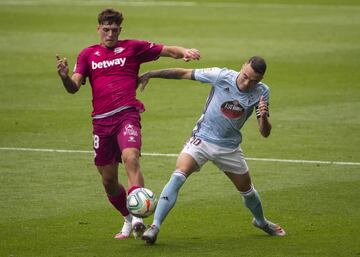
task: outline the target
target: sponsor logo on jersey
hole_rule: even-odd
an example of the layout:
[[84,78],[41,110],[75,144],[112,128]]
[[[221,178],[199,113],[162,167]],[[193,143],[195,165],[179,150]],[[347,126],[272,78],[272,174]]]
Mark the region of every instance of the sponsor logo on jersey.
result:
[[221,111],[226,117],[231,118],[239,118],[244,114],[245,110],[237,100],[233,100],[233,101],[224,102],[221,106]]
[[111,60],[105,60],[100,62],[96,62],[92,61],[92,68],[93,70],[97,69],[108,68],[113,66],[118,65],[122,67],[124,66],[126,61],[126,57],[122,58],[118,58]]
[[97,50],[94,54],[94,55],[99,56],[100,56],[100,52],[98,51]]
[[114,54],[118,54],[124,51],[126,49],[122,47],[118,47],[114,49]]
[[135,137],[134,136],[130,136],[128,139],[128,142],[136,142]]

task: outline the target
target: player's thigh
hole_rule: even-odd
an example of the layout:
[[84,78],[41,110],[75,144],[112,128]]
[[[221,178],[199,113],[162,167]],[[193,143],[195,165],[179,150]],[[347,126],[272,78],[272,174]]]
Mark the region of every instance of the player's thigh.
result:
[[195,171],[199,171],[204,164],[209,160],[208,147],[207,143],[198,138],[193,137],[188,140],[188,141],[185,145],[180,154],[177,161],[176,167],[182,171],[186,173],[188,172],[190,174]]
[[117,145],[112,136],[106,134],[101,126],[94,126],[93,137],[93,148],[95,153],[94,161],[96,166],[104,166],[109,165],[115,163],[119,161],[120,153],[120,152]]
[[176,163],[176,169],[182,171],[187,177],[191,175],[194,171],[198,171],[200,168],[195,160],[190,154],[186,153],[180,153]]
[[221,147],[217,147],[216,152],[213,156],[213,160],[212,161],[220,170],[236,174],[240,174],[241,175],[247,173],[249,169],[245,160],[245,158],[241,148],[233,149],[234,150],[227,148]]

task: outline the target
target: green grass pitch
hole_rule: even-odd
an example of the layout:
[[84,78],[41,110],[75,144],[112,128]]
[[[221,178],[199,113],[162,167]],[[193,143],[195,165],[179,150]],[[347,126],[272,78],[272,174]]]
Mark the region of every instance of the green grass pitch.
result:
[[[138,1],[0,0],[0,257],[31,257],[196,256],[306,257],[360,256],[359,238],[360,222],[360,150],[360,71],[360,3],[356,0],[326,0],[186,1]],[[117,241],[111,237],[121,228],[122,220],[107,201],[90,153],[65,153],[7,150],[3,148],[91,150],[91,93],[88,84],[75,95],[66,94],[56,73],[55,53],[68,57],[71,67],[82,48],[99,41],[96,32],[96,16],[102,8],[112,6],[123,10],[125,17],[121,37],[150,40],[159,43],[197,48],[203,53],[200,62],[185,63],[179,60],[162,59],[142,66],[142,71],[170,67],[190,67],[194,68],[218,66],[239,70],[246,58],[254,54],[263,56],[268,61],[268,71],[264,80],[271,88],[271,118],[273,129],[270,139],[262,139],[258,131],[255,117],[250,118],[243,131],[244,139],[242,146],[247,157],[289,160],[335,161],[349,163],[348,165],[262,161],[248,160],[253,180],[262,198],[266,216],[286,228],[287,236],[283,238],[270,237],[251,226],[251,217],[231,183],[211,164],[207,164],[200,173],[193,175],[186,183],[179,196],[177,204],[164,223],[156,245],[150,247],[138,240]],[[200,115],[210,87],[195,81],[151,80],[147,89],[138,96],[145,103],[147,110],[142,116],[144,153],[178,153]],[[176,157],[143,155],[141,163],[147,185],[158,195],[173,171]],[[125,181],[124,172],[121,168],[120,180]]]

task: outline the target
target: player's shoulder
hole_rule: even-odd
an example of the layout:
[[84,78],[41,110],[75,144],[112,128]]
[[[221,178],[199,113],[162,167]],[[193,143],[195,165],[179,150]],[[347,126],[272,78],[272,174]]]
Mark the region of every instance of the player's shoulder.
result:
[[262,82],[259,82],[257,85],[258,88],[264,91],[269,91],[270,89],[270,87],[266,84]]
[[262,82],[259,82],[256,87],[255,90],[256,92],[257,90],[258,94],[263,95],[269,95],[270,91],[270,89],[268,85]]
[[122,40],[119,40],[118,44],[121,46],[134,46],[139,45],[150,44],[151,42],[149,41],[137,39],[126,39]]
[[219,80],[221,80],[232,81],[236,79],[239,73],[239,72],[233,70],[226,67],[222,67],[224,68],[219,68]]
[[83,48],[80,53],[81,54],[86,55],[91,53],[99,49],[100,48],[102,47],[98,44],[94,45],[93,45]]

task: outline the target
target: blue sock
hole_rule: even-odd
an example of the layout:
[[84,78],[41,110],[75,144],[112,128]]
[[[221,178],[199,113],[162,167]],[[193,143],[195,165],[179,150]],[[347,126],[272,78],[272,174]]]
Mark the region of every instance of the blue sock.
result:
[[245,206],[248,208],[253,215],[258,225],[263,226],[267,224],[267,222],[264,216],[261,201],[258,193],[252,185],[251,189],[246,192],[240,192],[241,196],[242,195]]
[[178,194],[179,190],[186,180],[186,178],[184,174],[179,170],[175,170],[173,174],[168,182],[163,189],[163,190],[161,194],[155,211],[153,223],[156,227],[160,229],[161,223],[163,222],[167,215],[175,204]]

